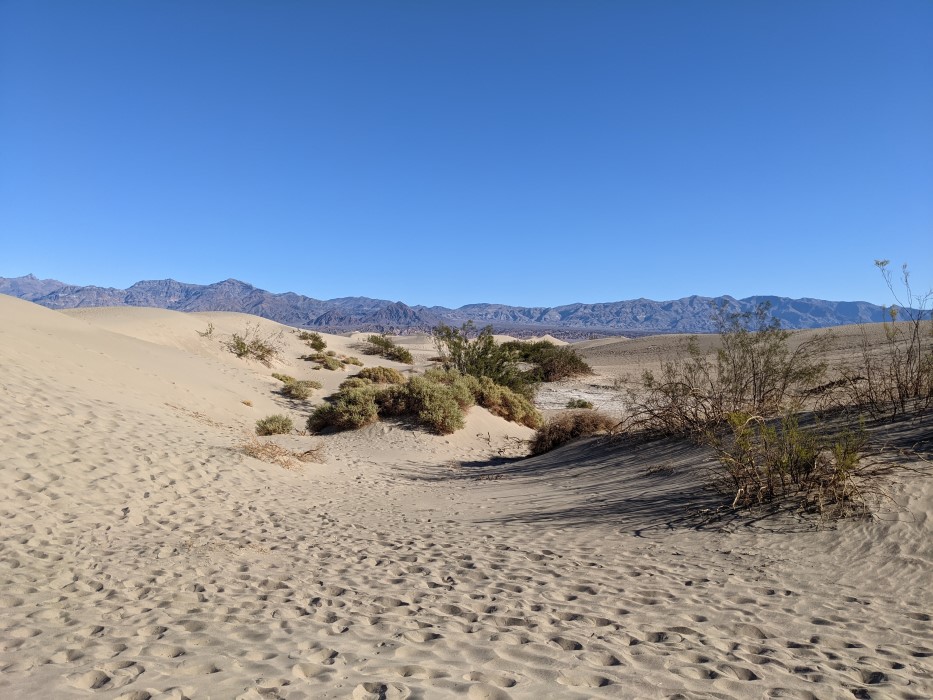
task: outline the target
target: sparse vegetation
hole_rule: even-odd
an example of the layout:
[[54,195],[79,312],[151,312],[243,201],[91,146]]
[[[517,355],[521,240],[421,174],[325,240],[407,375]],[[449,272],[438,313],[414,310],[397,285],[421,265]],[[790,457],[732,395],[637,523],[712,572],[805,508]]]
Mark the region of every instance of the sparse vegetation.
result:
[[618,421],[596,411],[588,410],[562,412],[550,419],[536,432],[531,444],[531,454],[536,455],[546,453],[576,439],[612,432]]
[[732,507],[752,506],[775,502],[797,502],[806,510],[828,518],[867,513],[868,501],[867,494],[873,485],[863,482],[864,470],[860,469],[861,459],[867,443],[866,433],[860,425],[856,430],[846,427],[838,431],[830,431],[821,426],[801,428],[797,414],[789,413],[774,421],[766,421],[760,417],[737,412],[729,416],[730,430],[724,435],[717,435],[711,441],[717,453],[723,483],[734,497]]
[[298,331],[298,339],[305,342],[314,350],[319,352],[323,351],[327,347],[326,342],[320,333],[312,331]]
[[295,378],[285,374],[279,373],[272,373],[272,377],[284,383],[290,383],[296,381]]
[[729,415],[738,412],[766,416],[799,408],[802,397],[819,382],[825,371],[825,363],[818,361],[817,353],[826,343],[820,338],[800,345],[792,352],[788,343],[790,333],[780,327],[779,320],[771,317],[769,304],[765,303],[753,313],[730,312],[722,306],[715,308],[714,319],[717,323],[721,346],[714,355],[703,354],[695,335],[686,341],[679,359],[664,362],[659,376],[646,370],[638,387],[629,389],[629,401],[633,409],[629,422],[629,428],[667,435],[682,435],[702,438],[708,431],[726,425]]
[[259,440],[254,436],[249,436],[239,445],[239,449],[249,456],[262,461],[279,465],[288,469],[295,468],[299,463],[314,462],[323,462],[324,455],[322,446],[317,446],[303,452],[296,452],[280,446],[272,442],[264,442]]
[[363,353],[370,355],[378,355],[386,359],[406,364],[413,364],[414,360],[412,355],[409,350],[398,345],[386,335],[369,335],[364,344]]
[[345,365],[340,359],[321,353],[315,353],[299,356],[301,360],[316,362],[322,368],[333,371],[345,368]]
[[242,333],[235,333],[224,342],[226,348],[239,358],[254,359],[268,366],[278,357],[282,350],[283,344],[281,331],[274,333],[262,333],[258,324],[248,324]]
[[212,337],[215,329],[213,323],[209,322],[207,327],[205,331],[196,331],[200,337],[205,337],[209,338]]
[[908,267],[903,265],[900,279],[904,298],[897,293],[888,260],[876,260],[875,264],[881,272],[888,288],[898,305],[889,309],[889,318],[884,324],[884,339],[880,348],[874,349],[867,331],[864,327],[861,354],[858,363],[845,365],[840,372],[843,381],[845,402],[865,409],[877,417],[904,414],[912,408],[929,408],[933,402],[933,315],[929,306],[933,298],[933,290],[920,294],[913,291]]
[[594,409],[594,404],[587,400],[579,398],[573,398],[566,403],[566,408],[571,409]]
[[356,376],[362,379],[367,379],[377,384],[398,384],[403,383],[407,380],[404,375],[396,369],[386,367],[378,366],[374,367],[365,368],[359,372]]
[[256,434],[261,436],[290,433],[294,428],[292,420],[287,416],[280,414],[274,414],[257,420],[255,430]]

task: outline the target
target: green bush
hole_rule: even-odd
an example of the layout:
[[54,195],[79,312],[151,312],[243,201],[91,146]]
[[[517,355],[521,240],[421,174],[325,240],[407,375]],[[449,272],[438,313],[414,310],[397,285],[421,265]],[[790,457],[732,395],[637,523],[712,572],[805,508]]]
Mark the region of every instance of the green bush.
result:
[[361,428],[378,420],[378,410],[375,401],[375,392],[369,388],[347,388],[328,398],[326,403],[317,408],[308,419],[307,424],[308,431],[317,432],[329,428],[337,430],[349,430]]
[[442,359],[442,367],[447,370],[456,370],[462,374],[480,378],[485,377],[500,385],[508,387],[529,399],[533,398],[535,388],[533,379],[519,370],[517,357],[514,351],[495,342],[491,326],[486,326],[473,337],[476,328],[471,321],[457,329],[442,324],[433,329],[434,341]]
[[261,419],[257,421],[255,430],[257,435],[263,436],[277,434],[286,434],[291,432],[294,426],[291,419],[284,415],[278,414],[274,414]]
[[593,374],[592,368],[586,362],[575,350],[568,346],[558,346],[547,340],[540,341],[511,341],[502,344],[502,348],[511,352],[520,360],[535,365],[526,373],[530,381],[552,382],[583,375]]
[[311,348],[319,352],[324,350],[326,347],[326,342],[323,338],[320,333],[309,331],[301,331],[297,334],[299,339],[306,342]]
[[414,377],[403,387],[406,393],[405,404],[409,413],[414,414],[418,423],[430,429],[437,434],[449,434],[464,427],[463,411],[449,386],[430,381],[422,377]]
[[339,359],[323,353],[316,353],[301,356],[299,359],[318,363],[323,368],[334,371],[344,368],[344,363]]
[[593,409],[594,407],[593,403],[589,401],[579,398],[575,398],[568,401],[565,408],[572,409]]
[[474,395],[477,403],[496,415],[537,430],[542,424],[543,420],[540,414],[529,399],[508,387],[497,384],[491,379],[487,377],[482,377],[478,379]]
[[563,412],[550,419],[536,432],[531,444],[531,451],[533,455],[543,454],[576,439],[610,432],[618,421],[592,410],[583,411]]
[[293,380],[284,383],[280,391],[284,396],[294,399],[301,400],[307,400],[311,395],[314,390],[322,388],[322,384],[318,382],[310,380]]
[[385,335],[371,335],[366,338],[363,351],[367,354],[372,355],[378,355],[386,359],[406,364],[413,364],[414,360],[411,352],[407,349],[399,346]]
[[363,379],[367,379],[377,384],[398,384],[403,383],[407,380],[404,375],[396,369],[387,367],[377,366],[362,369],[356,376]]
[[279,373],[272,373],[272,377],[284,383],[290,383],[296,381],[295,378],[285,374]]
[[346,356],[342,358],[344,363],[350,365],[358,366],[362,367],[363,365],[362,361],[357,358],[353,356]]

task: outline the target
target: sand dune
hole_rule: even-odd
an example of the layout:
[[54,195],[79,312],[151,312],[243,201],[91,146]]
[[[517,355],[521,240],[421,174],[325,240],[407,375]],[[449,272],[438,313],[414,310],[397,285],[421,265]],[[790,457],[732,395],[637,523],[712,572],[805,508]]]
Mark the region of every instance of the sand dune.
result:
[[[709,456],[699,449],[671,442],[629,447],[597,438],[521,461],[530,432],[474,407],[463,431],[443,438],[386,422],[352,433],[274,438],[294,450],[322,445],[325,463],[286,469],[247,457],[236,447],[261,416],[284,411],[301,426],[310,408],[277,395],[273,370],[324,382],[316,402],[349,374],[315,369],[296,357],[308,350],[287,327],[237,313],[190,314],[135,308],[53,311],[0,295],[0,384],[5,408],[0,426],[0,697],[9,698],[725,698],[933,697],[931,480],[897,481],[883,518],[820,529],[790,520],[708,520],[718,500],[696,485]],[[561,388],[569,394],[611,385],[613,377],[642,367],[670,340],[642,338],[584,345],[598,376]],[[282,332],[283,359],[270,368],[232,356],[221,340],[251,324],[267,335]],[[895,449],[917,443],[930,454],[930,422],[873,427],[875,439]],[[393,363],[358,353],[359,338],[326,335],[328,347],[373,365]],[[436,351],[426,336],[406,341],[421,368]]]

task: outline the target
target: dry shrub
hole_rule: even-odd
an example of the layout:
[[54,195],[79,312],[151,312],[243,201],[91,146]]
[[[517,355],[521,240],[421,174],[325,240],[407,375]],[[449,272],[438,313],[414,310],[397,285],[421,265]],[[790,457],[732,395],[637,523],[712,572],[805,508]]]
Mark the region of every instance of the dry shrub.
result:
[[587,400],[580,398],[573,398],[566,403],[566,408],[571,409],[594,409],[594,404]]
[[396,369],[387,367],[377,366],[362,369],[356,376],[362,379],[366,379],[377,384],[399,384],[403,383],[407,380],[404,375]]
[[532,440],[531,451],[533,455],[543,454],[576,439],[596,435],[610,433],[618,422],[610,417],[593,410],[565,411],[549,419],[536,433]]
[[339,390],[372,387],[373,382],[368,379],[361,378],[357,376],[350,376],[339,385]]
[[844,386],[844,399],[847,403],[864,408],[877,417],[902,415],[913,410],[924,410],[933,405],[933,314],[929,308],[933,298],[933,290],[923,293],[913,292],[908,266],[902,266],[901,282],[904,298],[897,293],[888,260],[878,260],[874,262],[880,270],[889,290],[899,305],[888,310],[890,321],[883,324],[884,340],[879,348],[873,347],[868,334],[863,326],[861,355],[858,361],[843,366],[840,372]]
[[279,356],[283,348],[282,331],[263,334],[258,324],[248,324],[242,333],[235,333],[228,339],[224,341],[225,347],[239,358],[255,359],[268,366]]
[[280,446],[272,442],[264,442],[259,440],[254,436],[249,436],[239,445],[239,449],[249,456],[270,463],[277,464],[287,469],[295,468],[300,463],[312,462],[323,463],[324,459],[323,446],[319,445],[303,452],[296,452]]

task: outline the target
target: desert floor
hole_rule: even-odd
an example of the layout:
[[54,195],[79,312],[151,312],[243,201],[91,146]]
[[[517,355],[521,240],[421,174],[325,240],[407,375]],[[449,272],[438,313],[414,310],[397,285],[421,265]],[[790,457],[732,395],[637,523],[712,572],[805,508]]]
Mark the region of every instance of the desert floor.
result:
[[[465,429],[449,437],[432,436],[398,423],[381,423],[355,433],[270,438],[296,452],[319,447],[322,463],[271,464],[245,456],[239,447],[262,416],[284,411],[302,427],[310,406],[335,389],[348,372],[316,370],[296,357],[308,350],[289,328],[236,313],[185,314],[139,307],[56,312],[0,295],[0,623],[0,698],[446,698],[928,698],[933,696],[933,479],[909,472],[891,481],[878,518],[825,526],[787,516],[710,519],[723,498],[701,486],[709,455],[684,443],[658,442],[633,446],[602,438],[579,442],[534,459],[520,459],[531,431],[472,408]],[[571,396],[588,397],[609,412],[624,409],[612,380],[656,362],[676,337],[580,343],[597,375],[544,388],[541,407],[555,411]],[[871,427],[876,459],[900,460],[922,471],[933,450],[932,423],[913,421]],[[249,326],[261,334],[282,334],[284,357],[270,368],[232,356],[222,341]],[[325,382],[308,405],[283,398],[271,371]],[[328,347],[379,366],[393,363],[358,353],[356,337],[326,336]],[[427,338],[405,338],[421,368],[435,351]]]

